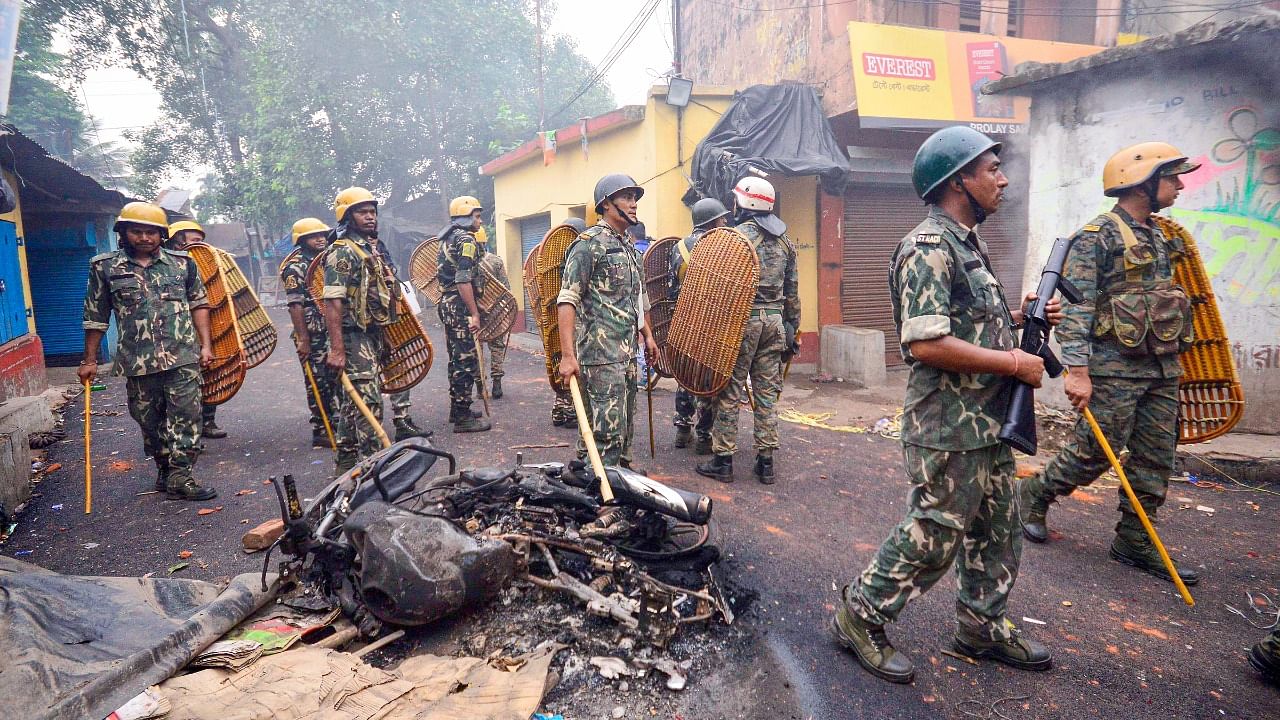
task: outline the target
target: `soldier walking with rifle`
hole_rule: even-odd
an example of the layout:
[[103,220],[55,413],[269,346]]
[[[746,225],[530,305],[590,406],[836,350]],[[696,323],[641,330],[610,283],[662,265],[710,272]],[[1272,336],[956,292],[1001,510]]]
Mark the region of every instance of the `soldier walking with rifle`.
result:
[[[1011,449],[996,438],[1005,415],[1007,377],[1039,387],[1045,365],[1041,358],[1015,348],[1013,330],[1023,312],[1010,310],[976,227],[1000,206],[1008,181],[999,167],[1001,144],[963,125],[940,130],[926,140],[915,157],[912,180],[918,194],[930,206],[928,217],[901,241],[891,261],[889,282],[896,323],[910,373],[902,423],[905,465],[911,481],[907,517],[892,531],[860,578],[845,586],[831,629],[836,638],[872,674],[893,682],[908,683],[915,677],[912,662],[889,643],[883,625],[896,620],[909,600],[929,590],[955,562],[958,566],[956,650],[968,656],[991,658],[1019,669],[1044,670],[1053,664],[1047,647],[1022,636],[1006,616],[1007,600],[1017,576],[1021,548],[1015,517],[1014,462]],[[1052,325],[1061,320],[1060,302],[1049,300],[1045,314]]]
[[[1179,377],[1183,374],[1177,355],[1191,342],[1190,303],[1182,289],[1173,284],[1173,265],[1180,248],[1149,219],[1152,213],[1173,204],[1183,186],[1180,176],[1200,167],[1169,144],[1150,141],[1121,150],[1106,162],[1103,172],[1104,195],[1118,199],[1113,210],[1094,219],[1074,235],[1063,276],[1081,292],[1082,302],[1070,305],[1058,333],[1063,364],[1069,369],[1064,392],[1076,410],[1092,407],[1103,433],[1113,448],[1127,447],[1130,454],[1123,466],[1143,509],[1152,520],[1165,500],[1169,476],[1173,470],[1177,437]],[[1072,437],[1041,473],[1024,481],[1019,488],[1019,518],[1024,536],[1037,544],[1048,541],[1047,514],[1051,502],[1093,482],[1110,464],[1083,416],[1077,423]],[[1110,550],[1111,558],[1172,582],[1172,578],[1123,491],[1119,497],[1120,518]],[[1199,573],[1190,569],[1176,570],[1186,586],[1198,583]]]

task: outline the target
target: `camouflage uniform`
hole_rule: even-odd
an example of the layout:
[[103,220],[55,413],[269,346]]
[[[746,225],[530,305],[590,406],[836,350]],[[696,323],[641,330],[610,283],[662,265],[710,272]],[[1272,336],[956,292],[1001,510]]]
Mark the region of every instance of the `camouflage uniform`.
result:
[[[380,423],[382,416],[381,383],[382,363],[386,353],[385,340],[381,327],[397,320],[399,288],[383,256],[369,239],[351,229],[334,243],[325,257],[323,299],[341,299],[345,301],[342,322],[342,334],[346,357],[345,373],[359,396]],[[336,471],[343,472],[381,447],[378,437],[342,386],[339,376],[334,394],[337,421],[334,430],[338,447]]]
[[[486,343],[489,350],[489,361],[488,368],[490,376],[495,379],[501,379],[505,374],[504,370],[510,334],[507,333]],[[505,266],[500,256],[488,250],[482,246],[480,264],[496,279],[506,288],[510,290],[510,282],[505,270]]]
[[[675,398],[675,414],[673,418],[673,425],[678,428],[694,427],[693,417],[697,414],[696,431],[699,438],[709,438],[714,417],[713,399],[696,396],[679,386]],[[672,248],[670,262],[670,298],[678,298],[686,259],[686,253],[691,253],[697,242],[707,230],[696,229]]]
[[[1177,433],[1179,379],[1182,373],[1177,354],[1190,338],[1189,304],[1185,304],[1185,295],[1172,283],[1173,263],[1182,250],[1179,240],[1164,238],[1158,227],[1134,221],[1119,205],[1113,210],[1132,230],[1138,246],[1128,251],[1116,222],[1104,214],[1075,234],[1063,275],[1080,290],[1085,300],[1065,307],[1065,318],[1056,330],[1063,365],[1087,366],[1092,383],[1091,409],[1114,451],[1130,449],[1124,465],[1127,477],[1146,513],[1153,520],[1164,501],[1174,465]],[[1026,480],[1025,496],[1052,501],[1094,481],[1110,464],[1083,417],[1079,418],[1071,438],[1040,474]],[[1145,545],[1148,539],[1123,490],[1119,490],[1117,534],[1134,544]],[[1149,341],[1159,332],[1174,339],[1154,352],[1151,341],[1130,349],[1120,342],[1117,331],[1133,338],[1135,327],[1147,333]],[[1153,290],[1166,294],[1162,298],[1148,295]],[[1154,329],[1147,331],[1147,315]]]
[[[584,231],[568,249],[557,304],[572,304],[576,310],[575,341],[587,413],[596,444],[605,465],[629,465],[638,379],[636,359],[643,310],[643,273],[640,255],[632,244],[602,221]],[[586,458],[585,444],[579,438],[578,458]]]
[[555,389],[555,398],[551,412],[552,421],[562,425],[567,423],[571,425],[576,422],[576,411],[573,405],[571,393],[567,390],[561,390]]
[[[325,363],[325,356],[328,350],[328,335],[323,315],[307,289],[307,271],[317,254],[303,246],[298,252],[289,254],[280,269],[281,282],[285,290],[287,305],[301,305],[310,346],[310,353],[302,363],[309,364],[312,376],[322,403],[317,403],[316,395],[306,377],[305,370],[303,378],[304,390],[310,412],[310,422],[315,436],[325,433],[324,417],[328,418],[331,431],[336,420],[337,410],[336,394],[343,392],[332,372]],[[296,342],[296,333],[290,333]]]
[[185,253],[160,249],[151,264],[143,268],[122,249],[92,257],[83,313],[83,328],[106,332],[113,311],[119,328],[119,342],[111,374],[125,375],[129,410],[142,432],[145,452],[153,458],[162,474],[167,470],[170,489],[192,482],[192,470],[199,454],[199,439],[201,432],[201,403],[200,344],[190,310],[207,306],[206,291],[195,265]]
[[786,349],[786,327],[799,328],[800,310],[795,249],[787,235],[774,236],[765,231],[753,217],[736,227],[750,242],[760,260],[760,278],[732,378],[715,401],[715,418],[711,433],[713,452],[719,456],[731,456],[736,450],[738,413],[749,376],[754,397],[754,446],[759,455],[770,456],[779,445],[775,405],[782,391],[783,354]]
[[982,347],[1000,350],[1014,349],[1013,323],[1001,286],[988,265],[985,241],[934,206],[926,219],[901,241],[892,259],[889,279],[895,319],[910,372],[902,422],[902,438],[907,472],[911,482],[907,516],[891,533],[859,579],[844,589],[845,608],[867,622],[879,625],[895,620],[909,600],[926,592],[955,562],[958,571],[957,616],[961,627],[988,640],[1009,640],[1013,630],[1005,618],[1007,599],[1017,575],[1022,544],[1015,513],[1015,465],[1011,450],[996,439],[1007,407],[1006,378],[991,374],[960,374],[925,365],[911,356],[908,345],[949,335]]
[[469,312],[457,289],[457,284],[472,283],[477,297],[480,291],[479,275],[476,270],[482,248],[471,231],[454,228],[441,239],[437,274],[443,294],[436,310],[445,329],[448,360],[451,414],[463,418],[469,417],[473,389],[479,376],[479,359],[476,353],[477,344],[468,324]]

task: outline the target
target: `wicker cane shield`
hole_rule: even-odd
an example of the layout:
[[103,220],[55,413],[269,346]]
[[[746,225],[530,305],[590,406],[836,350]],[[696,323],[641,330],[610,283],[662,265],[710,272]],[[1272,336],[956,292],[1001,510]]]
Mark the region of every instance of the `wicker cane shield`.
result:
[[541,314],[537,309],[542,301],[538,290],[536,268],[537,259],[541,250],[541,242],[532,248],[528,255],[522,268],[523,284],[527,299],[527,311],[534,319],[535,325],[540,331],[542,321]]
[[220,267],[212,253],[199,251],[194,253],[188,252],[189,257],[194,261],[205,287],[210,314],[210,329],[212,337],[213,362],[208,368],[202,369],[202,403],[210,405],[223,404],[237,393],[244,381],[247,369],[244,351],[238,327]]
[[537,292],[539,299],[536,313],[544,347],[546,367],[549,381],[555,390],[564,392],[568,389],[557,371],[561,354],[557,317],[556,302],[561,286],[563,267],[569,246],[577,239],[579,232],[570,225],[561,225],[550,229],[540,244],[535,265]]
[[225,288],[231,300],[249,369],[255,367],[265,360],[274,350],[277,340],[277,331],[232,255],[216,247],[203,243],[194,243],[187,247],[189,254],[198,257],[206,255],[215,259],[221,271]]
[[1179,445],[1206,441],[1223,435],[1238,423],[1244,412],[1245,400],[1232,355],[1229,342],[1213,290],[1194,239],[1182,226],[1167,217],[1151,215],[1166,237],[1179,239],[1186,251],[1174,260],[1174,282],[1185,290],[1191,301],[1195,338],[1191,347],[1178,356],[1184,373],[1179,384]]
[[665,348],[667,341],[669,328],[676,300],[670,293],[671,285],[671,251],[681,239],[677,237],[667,237],[652,242],[643,255],[644,280],[646,293],[649,303],[647,317],[655,343],[659,349],[658,358],[652,367],[660,375],[666,377],[672,376],[665,357]]
[[438,265],[439,239],[435,237],[431,237],[417,246],[411,254],[410,265],[410,279],[414,286],[425,295],[432,304],[439,304],[443,294],[437,275]]
[[[428,337],[403,296],[397,298],[399,308],[396,322],[381,327],[386,347],[382,371],[383,393],[388,394],[408,390],[426,378],[433,363],[434,349]],[[325,259],[330,250],[326,249],[313,259],[307,271],[307,289],[313,299],[323,306],[324,269]]]
[[720,392],[731,379],[754,298],[759,277],[759,261],[749,241],[737,231],[727,227],[710,230],[699,240],[690,257],[669,327],[665,355],[673,376],[688,391],[699,396],[711,396]]
[[510,332],[519,311],[518,304],[513,294],[504,282],[505,278],[499,278],[492,268],[482,260],[477,266],[477,271],[483,278],[482,290],[477,301],[477,308],[480,312],[481,324],[476,336],[480,342],[489,342]]

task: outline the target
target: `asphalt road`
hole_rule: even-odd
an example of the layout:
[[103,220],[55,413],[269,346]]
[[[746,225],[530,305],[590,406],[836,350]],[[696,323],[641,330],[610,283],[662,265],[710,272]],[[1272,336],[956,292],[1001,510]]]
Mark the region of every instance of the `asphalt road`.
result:
[[[1244,659],[1245,649],[1264,635],[1225,609],[1225,602],[1246,610],[1246,589],[1280,599],[1280,495],[1257,492],[1214,491],[1179,483],[1173,487],[1159,527],[1173,557],[1200,568],[1206,579],[1194,589],[1196,608],[1184,607],[1172,586],[1108,560],[1107,549],[1116,517],[1114,480],[1066,499],[1050,515],[1056,538],[1046,546],[1027,545],[1011,605],[1011,620],[1055,652],[1055,668],[1047,673],[1023,673],[988,662],[975,667],[943,654],[954,627],[954,578],[950,575],[909,607],[889,635],[918,665],[916,683],[899,687],[872,678],[830,640],[826,627],[841,585],[855,576],[903,513],[906,489],[897,442],[869,434],[839,433],[783,423],[778,484],[769,489],[750,480],[750,451],[738,452],[738,482],[726,486],[695,475],[691,451],[672,449],[671,392],[654,392],[658,458],[648,459],[642,399],[636,443],[642,466],[663,481],[713,496],[734,583],[760,594],[745,620],[758,633],[761,658],[735,658],[745,678],[767,666],[784,674],[755,712],[735,712],[734,717],[863,718],[1280,718],[1280,690],[1259,681]],[[178,576],[213,580],[259,569],[262,557],[242,554],[238,541],[245,529],[276,514],[275,498],[264,482],[270,474],[294,473],[303,494],[320,489],[331,470],[332,454],[310,448],[300,373],[289,344],[283,311],[273,310],[282,341],[270,360],[250,372],[245,387],[217,415],[232,437],[210,442],[197,467],[199,479],[218,488],[218,499],[202,503],[174,502],[150,493],[154,472],[125,406],[122,380],[110,379],[107,391],[94,394],[95,409],[112,414],[94,417],[94,512],[83,514],[82,443],[77,398],[67,416],[68,439],[54,446],[50,459],[63,467],[43,480],[17,531],[0,551],[63,573],[117,575],[164,574],[186,549],[195,553]],[[456,436],[448,431],[443,342],[438,341],[436,368],[413,393],[415,417],[467,465],[512,463],[516,445],[571,444],[574,435],[549,425],[550,402],[541,358],[513,349],[508,362],[507,397],[494,402],[495,432]],[[795,399],[821,395],[827,406],[843,392],[793,377]],[[568,460],[570,448],[524,448],[526,461]],[[750,414],[743,412],[740,447],[750,447]],[[222,508],[201,517],[200,508]]]

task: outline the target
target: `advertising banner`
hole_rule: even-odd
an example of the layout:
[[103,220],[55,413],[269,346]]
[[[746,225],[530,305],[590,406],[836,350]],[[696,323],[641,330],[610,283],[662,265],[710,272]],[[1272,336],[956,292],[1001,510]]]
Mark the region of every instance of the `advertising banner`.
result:
[[1028,120],[1029,98],[982,95],[981,87],[1013,72],[1019,62],[1065,62],[1106,49],[1096,46],[910,27],[851,22],[849,28],[857,107],[863,128],[933,129],[965,122],[987,134],[1009,134],[1021,132]]
[[11,79],[14,66],[18,28],[22,4],[20,0],[0,0],[0,117],[7,115],[9,102]]

